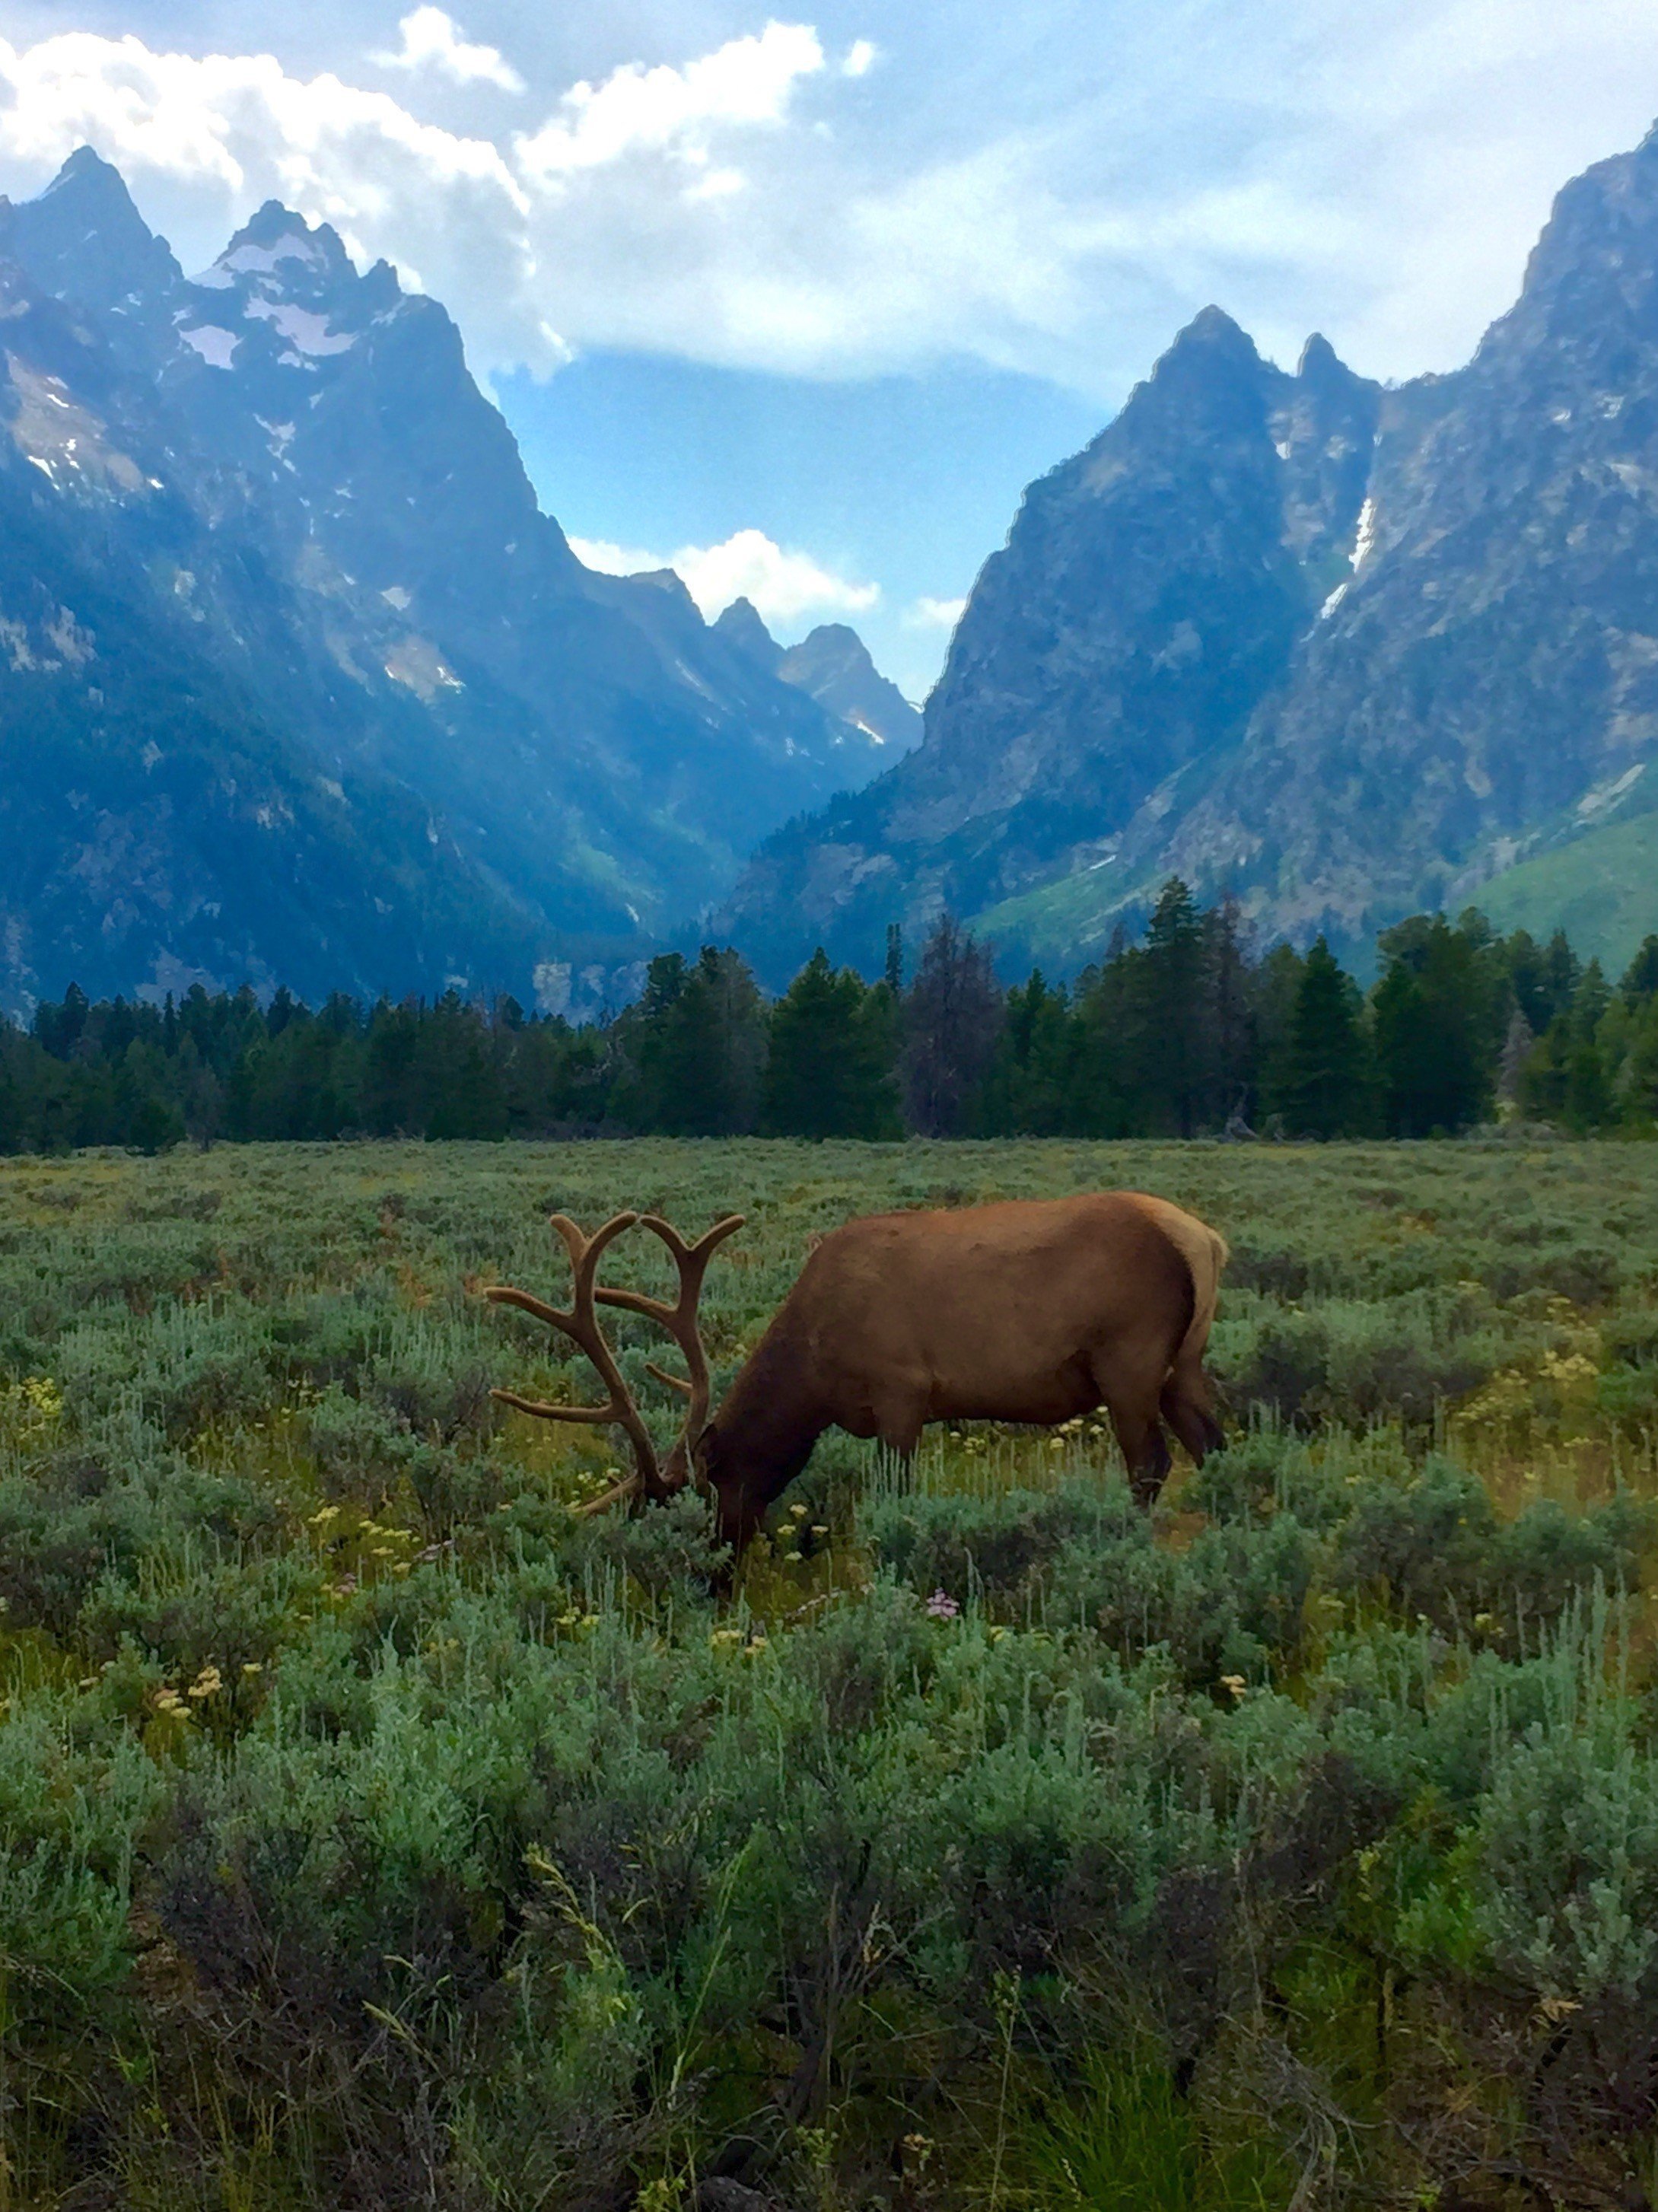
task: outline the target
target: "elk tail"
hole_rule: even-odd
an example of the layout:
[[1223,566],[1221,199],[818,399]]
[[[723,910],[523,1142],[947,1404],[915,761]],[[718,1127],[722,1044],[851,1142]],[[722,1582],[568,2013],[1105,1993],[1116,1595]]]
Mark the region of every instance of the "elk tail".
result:
[[1215,1317],[1222,1274],[1230,1255],[1226,1240],[1209,1225],[1166,1201],[1142,1196],[1139,1201],[1147,1210],[1184,1260],[1191,1279],[1193,1304],[1190,1320],[1170,1365],[1178,1365],[1187,1360],[1200,1360]]
[[1201,1359],[1215,1316],[1221,1279],[1230,1254],[1226,1240],[1217,1231],[1187,1216],[1187,1228],[1196,1234],[1177,1240],[1193,1279],[1193,1312],[1176,1359],[1190,1357]]

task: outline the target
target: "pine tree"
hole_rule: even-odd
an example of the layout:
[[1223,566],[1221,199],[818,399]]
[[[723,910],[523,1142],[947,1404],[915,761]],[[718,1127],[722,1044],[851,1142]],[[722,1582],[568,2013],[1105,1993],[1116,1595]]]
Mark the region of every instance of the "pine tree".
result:
[[895,1041],[890,995],[884,984],[869,990],[852,969],[833,969],[820,947],[771,1011],[763,1122],[767,1133],[818,1139],[830,1137],[887,1138],[900,1134],[894,1078]]
[[1564,1073],[1563,1119],[1574,1133],[1587,1134],[1601,1129],[1615,1118],[1611,1075],[1602,1048],[1601,1032],[1612,1000],[1598,960],[1592,960],[1582,975],[1570,1014],[1566,1018],[1568,1034]]
[[695,964],[675,953],[652,961],[644,996],[622,1024],[631,1076],[617,1088],[617,1116],[634,1130],[683,1136],[720,1136],[749,1132],[756,1124],[765,1046],[762,1007],[750,972],[737,953],[705,945]]
[[1203,918],[1210,1091],[1202,1109],[1205,1121],[1224,1126],[1234,1114],[1247,1115],[1253,1108],[1257,1076],[1256,1018],[1252,991],[1248,927],[1238,900],[1230,891]]
[[1135,964],[1133,1015],[1127,1040],[1132,1055],[1130,1085],[1147,1127],[1185,1137],[1193,1135],[1210,1099],[1214,1060],[1207,1000],[1204,922],[1187,884],[1173,877],[1164,885],[1149,921],[1140,959]]
[[1388,965],[1373,996],[1373,1035],[1385,1126],[1391,1135],[1410,1137],[1455,1133],[1478,1121],[1491,1105],[1509,990],[1506,960],[1478,917],[1464,917],[1455,929],[1440,915],[1415,917],[1383,934],[1378,946]]
[[1063,1131],[1066,1134],[1102,1139],[1117,1138],[1133,1133],[1138,1126],[1124,1080],[1126,1012],[1129,999],[1128,963],[1139,956],[1127,952],[1120,933],[1115,933],[1105,961],[1078,976],[1073,1003],[1073,1043],[1065,1081]]
[[887,926],[884,980],[895,1001],[901,1000],[904,986],[904,964],[902,926],[896,922]]
[[1619,992],[1625,1001],[1632,1006],[1658,995],[1658,935],[1649,934],[1643,941],[1620,981]]
[[1074,1071],[1081,1040],[1081,1028],[1064,988],[1050,988],[1039,969],[1033,969],[1029,983],[1009,991],[1005,1023],[985,1085],[980,1118],[981,1132],[989,1135],[1060,1135],[1073,1133],[1071,1120]]
[[1280,1107],[1289,1133],[1327,1139],[1362,1133],[1369,1120],[1370,1054],[1357,987],[1339,966],[1321,934],[1311,947],[1302,967],[1290,1020],[1278,1091]]

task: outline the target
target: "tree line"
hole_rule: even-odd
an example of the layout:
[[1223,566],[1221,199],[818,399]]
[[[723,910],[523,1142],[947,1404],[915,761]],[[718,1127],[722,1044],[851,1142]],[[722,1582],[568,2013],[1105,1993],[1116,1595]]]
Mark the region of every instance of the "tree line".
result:
[[1169,881],[1137,944],[1121,937],[1068,987],[1035,973],[1004,991],[988,949],[946,915],[936,922],[908,975],[901,933],[890,931],[885,975],[873,983],[815,953],[780,998],[767,1002],[738,953],[713,946],[653,960],[641,998],[609,1021],[585,1026],[526,1012],[513,999],[361,1003],[341,994],[313,1009],[281,989],[265,1004],[252,991],[92,1004],[76,988],[37,1009],[27,1030],[0,1022],[0,1152],[47,1152],[101,1144],[155,1152],[177,1143],[405,1135],[432,1139],[603,1134],[891,1139],[925,1135],[1407,1137],[1451,1134],[1508,1113],[1582,1133],[1658,1128],[1658,937],[1649,937],[1617,981],[1576,958],[1564,936],[1499,935],[1478,912],[1415,916],[1382,933],[1368,994],[1320,939],[1305,952],[1281,943],[1259,956],[1235,900],[1201,909],[1182,882]]

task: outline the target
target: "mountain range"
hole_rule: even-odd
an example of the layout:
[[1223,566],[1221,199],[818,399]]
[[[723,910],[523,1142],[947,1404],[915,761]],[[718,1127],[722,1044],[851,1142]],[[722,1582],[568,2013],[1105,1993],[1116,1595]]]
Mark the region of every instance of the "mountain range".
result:
[[1327,936],[1351,952],[1406,911],[1479,902],[1499,921],[1570,927],[1588,949],[1625,959],[1658,914],[1658,132],[1636,150],[1597,165],[1560,193],[1512,310],[1492,326],[1466,368],[1384,389],[1348,370],[1319,336],[1286,375],[1218,308],[1199,313],[1091,446],[1027,489],[1008,538],[979,575],[926,710],[925,742],[874,782],[773,836],[756,856],[719,920],[780,978],[816,945],[870,968],[892,921],[914,933],[946,906],[993,939],[1005,962],[1073,970],[1139,919],[1171,872],[1209,896],[1232,891],[1266,938]]
[[0,210],[0,1003],[18,1010],[74,978],[90,992],[282,981],[307,993],[511,987],[560,1008],[615,994],[665,931],[729,890],[742,860],[768,831],[866,777],[920,727],[848,631],[828,629],[786,653],[753,616],[752,635],[706,624],[677,576],[592,574],[537,504],[507,423],[468,373],[459,331],[435,301],[405,293],[385,263],[360,274],[334,232],[270,203],[193,279],[145,225],[117,171],[83,149],[38,199]]
[[1554,927],[1615,962],[1658,916],[1658,134],[1566,186],[1529,262],[1520,297],[1461,370],[1383,388],[1312,337],[1291,374],[1214,307],[1193,320],[1090,446],[1031,485],[973,588],[923,721],[841,624],[785,647],[745,599],[708,623],[675,574],[592,574],[537,502],[506,422],[471,377],[455,325],[384,264],[359,271],[333,231],[270,203],[193,279],[143,222],[117,171],[83,149],[38,199],[0,210],[0,1010],[64,988],[157,994],[197,981],[325,993],[501,988],[575,1014],[628,996],[652,950],[719,934],[779,985],[818,946],[873,971],[896,921],[913,942],[946,908],[992,939],[1005,965],[1072,972],[1139,922],[1171,872],[1208,898],[1234,893],[1263,938],[1325,935],[1351,957],[1405,912],[1477,902],[1504,926]]

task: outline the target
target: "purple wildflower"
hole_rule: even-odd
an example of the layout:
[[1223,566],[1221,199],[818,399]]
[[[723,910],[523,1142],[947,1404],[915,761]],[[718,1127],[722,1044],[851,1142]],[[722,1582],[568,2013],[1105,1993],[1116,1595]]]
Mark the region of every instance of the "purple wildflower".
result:
[[950,1620],[957,1617],[960,1612],[959,1604],[941,1588],[937,1589],[926,1603],[924,1609],[929,1616],[941,1620]]

